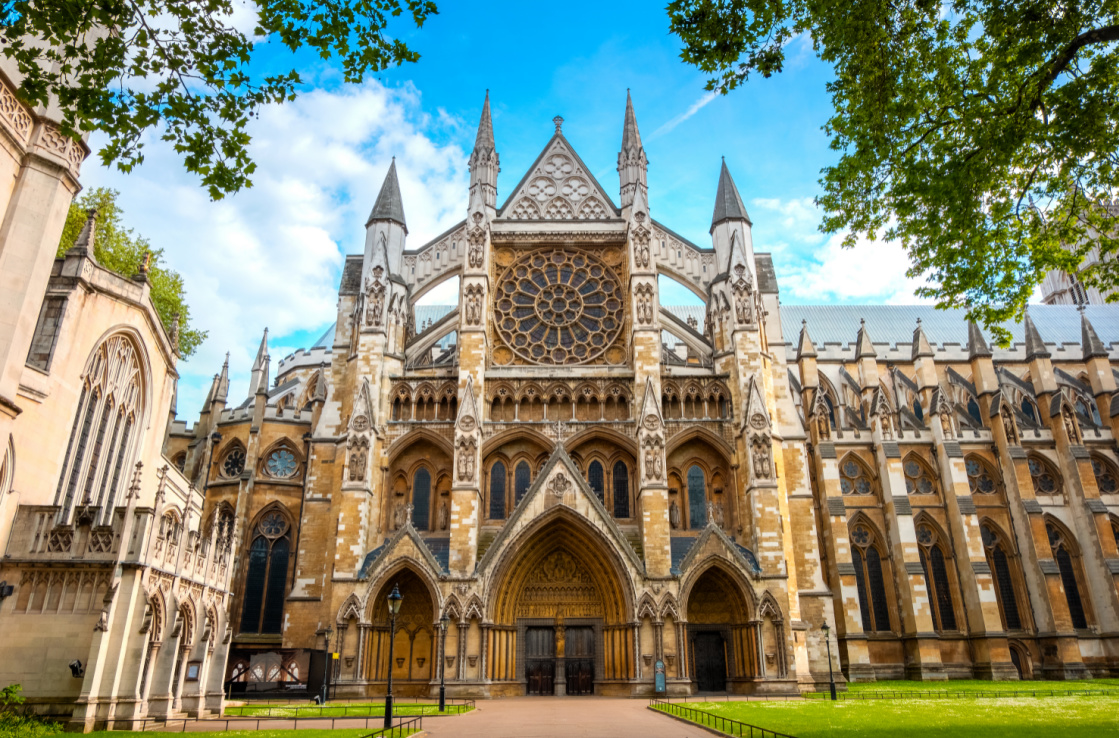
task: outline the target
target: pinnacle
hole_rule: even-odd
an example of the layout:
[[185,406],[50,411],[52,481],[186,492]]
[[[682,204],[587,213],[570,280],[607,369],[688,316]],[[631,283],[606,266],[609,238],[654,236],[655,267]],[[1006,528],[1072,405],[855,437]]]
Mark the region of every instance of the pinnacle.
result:
[[1095,357],[1108,357],[1109,353],[1107,349],[1103,344],[1091,323],[1090,324],[1082,305],[1080,312],[1081,318],[1083,359],[1087,359]]
[[802,327],[799,338],[797,356],[798,361],[803,358],[816,357],[817,353],[814,346],[814,343],[810,337],[808,331],[807,321],[802,319]]
[[394,156],[373,208],[367,221],[366,226],[377,220],[385,220],[395,222],[402,226],[407,234],[407,229],[398,179],[395,164]]
[[969,359],[974,359],[978,357],[990,357],[992,354],[978,325],[973,321],[969,321],[968,326],[968,351]]
[[96,235],[96,226],[97,212],[96,208],[92,208],[87,211],[87,218],[73,246],[68,252],[74,252],[75,254],[87,256],[92,259],[94,258]]
[[1051,354],[1046,347],[1034,322],[1027,311],[1025,317],[1024,323],[1026,346],[1027,361],[1037,358],[1050,358]]
[[711,230],[723,220],[743,220],[752,225],[740,195],[731,176],[724,159],[722,162],[711,226]]
[[495,149],[495,144],[489,98],[489,92],[487,88],[483,109],[479,123],[474,148],[475,152],[480,153],[492,151]]
[[627,97],[623,131],[623,136],[621,150],[624,153],[631,151],[637,152],[642,149],[642,143],[635,115],[629,90],[627,88]]

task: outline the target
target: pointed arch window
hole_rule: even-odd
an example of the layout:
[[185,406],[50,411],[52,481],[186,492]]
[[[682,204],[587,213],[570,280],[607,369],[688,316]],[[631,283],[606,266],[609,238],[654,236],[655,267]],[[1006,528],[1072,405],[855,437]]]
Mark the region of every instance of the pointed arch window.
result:
[[516,465],[514,476],[515,505],[519,504],[531,485],[531,470],[527,461],[522,460]]
[[883,569],[883,564],[876,537],[866,525],[859,524],[855,526],[851,533],[851,542],[854,544],[851,549],[863,628],[867,632],[881,632],[891,630],[890,619]]
[[1094,455],[1091,460],[1094,476],[1096,480],[1098,489],[1101,494],[1114,494],[1119,493],[1119,474],[1117,474],[1114,467],[1108,462]]
[[867,495],[871,493],[873,488],[865,468],[853,459],[849,458],[840,466],[840,485],[842,494],[850,494]]
[[1016,590],[1006,550],[1000,537],[991,526],[984,524],[981,528],[981,536],[986,552],[986,556],[997,586],[997,597],[1004,627],[1008,630],[1020,630],[1022,626],[1018,605]]
[[1073,555],[1073,550],[1063,532],[1051,523],[1047,523],[1047,532],[1051,548],[1058,567],[1064,590],[1073,627],[1079,629],[1087,628],[1087,619],[1080,592],[1079,579],[1077,575],[1077,562]]
[[108,525],[126,475],[127,462],[134,452],[135,441],[133,428],[143,412],[141,358],[135,345],[123,335],[113,335],[95,349],[87,370],[82,377],[82,388],[56,491],[55,504],[59,506],[60,522],[70,522],[76,504],[100,507],[100,524]]
[[689,528],[694,529],[703,529],[707,523],[705,476],[702,468],[697,465],[693,465],[688,470],[687,475]]
[[975,457],[968,457],[965,463],[966,472],[968,476],[969,487],[972,494],[993,494],[996,490],[995,476],[984,462]]
[[413,509],[413,523],[415,528],[420,531],[428,530],[430,523],[431,491],[431,474],[426,468],[422,467],[415,472],[413,479],[412,499]]
[[243,600],[240,632],[245,633],[276,634],[281,632],[290,548],[290,526],[286,517],[276,509],[264,514],[258,524],[250,547],[243,591]]
[[929,472],[926,466],[915,459],[911,458],[906,460],[903,469],[908,494],[932,494],[936,492],[937,488],[934,477]]
[[612,475],[613,487],[613,498],[614,518],[630,518],[628,468],[624,462],[618,461],[614,466]]
[[952,593],[952,588],[948,573],[944,551],[944,543],[940,540],[936,531],[928,524],[919,524],[916,531],[920,557],[932,612],[934,627],[937,631],[947,630],[952,631],[957,629]]
[[1039,425],[1039,417],[1035,405],[1029,398],[1023,397],[1020,404],[1021,413],[1028,422],[1035,427]]
[[604,470],[602,464],[597,460],[593,460],[588,467],[588,484],[599,500],[605,504],[605,491]]
[[978,427],[983,427],[983,420],[979,405],[974,397],[969,396],[967,402],[966,410],[970,417]]
[[1035,456],[1031,456],[1028,460],[1028,465],[1032,480],[1034,490],[1036,495],[1055,495],[1060,493],[1060,477],[1049,463]]
[[506,472],[505,464],[501,461],[496,461],[491,468],[490,479],[490,495],[489,518],[496,520],[500,520],[505,518]]

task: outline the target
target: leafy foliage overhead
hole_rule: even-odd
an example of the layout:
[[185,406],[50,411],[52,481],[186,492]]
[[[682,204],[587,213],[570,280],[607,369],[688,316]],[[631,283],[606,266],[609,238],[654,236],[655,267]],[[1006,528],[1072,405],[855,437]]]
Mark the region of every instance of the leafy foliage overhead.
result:
[[781,71],[789,44],[809,41],[820,58],[834,67],[834,79],[828,85],[836,111],[825,127],[839,161],[821,172],[822,231],[845,232],[848,246],[861,234],[894,240],[905,246],[911,261],[910,276],[927,278],[918,294],[936,299],[939,306],[965,307],[1004,342],[1010,335],[997,324],[1022,314],[1027,300],[1050,269],[1061,269],[1105,291],[1119,287],[1119,227],[1119,170],[1119,4],[1112,0],[957,0],[943,3],[927,0],[672,0],[668,7],[672,29],[683,41],[682,59],[711,75],[707,88],[727,93],[756,73],[766,77]]
[[191,322],[182,276],[161,264],[163,249],[152,249],[147,239],[136,235],[121,223],[123,213],[117,202],[118,192],[108,188],[94,188],[85,192],[70,208],[56,255],[61,256],[74,246],[88,217],[88,210],[96,209],[94,257],[99,264],[126,278],[131,278],[139,272],[146,257],[150,254],[147,277],[150,287],[150,297],[163,325],[169,336],[173,334],[178,319],[178,345],[180,356],[190,357],[206,337],[208,332],[194,328]]
[[[198,175],[214,200],[250,185],[255,167],[248,154],[247,124],[263,105],[294,100],[301,77],[294,71],[263,75],[253,63],[261,48],[311,49],[324,59],[339,58],[346,82],[360,82],[367,75],[420,57],[401,40],[384,35],[390,19],[407,13],[418,28],[437,9],[431,0],[256,0],[255,4],[240,0],[50,0],[46,2],[16,0],[0,4],[0,52],[17,62],[21,75],[20,94],[29,104],[46,106],[53,99],[61,108],[64,132],[102,131],[109,139],[99,153],[103,162],[127,172],[143,161],[143,135],[151,129],[173,144],[189,171]],[[255,28],[248,34],[233,23],[236,9],[256,14]]]

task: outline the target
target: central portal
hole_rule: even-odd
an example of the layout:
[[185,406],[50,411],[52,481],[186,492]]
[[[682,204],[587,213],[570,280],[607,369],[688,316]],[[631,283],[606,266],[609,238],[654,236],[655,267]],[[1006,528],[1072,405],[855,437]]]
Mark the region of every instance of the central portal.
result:
[[525,629],[525,672],[527,695],[590,695],[594,693],[594,629],[590,626],[564,626],[561,618],[554,627],[530,627]]

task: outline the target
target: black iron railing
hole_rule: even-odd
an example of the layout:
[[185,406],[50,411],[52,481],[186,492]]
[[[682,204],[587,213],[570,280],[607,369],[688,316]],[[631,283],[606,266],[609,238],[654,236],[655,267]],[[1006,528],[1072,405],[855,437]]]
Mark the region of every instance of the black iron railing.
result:
[[685,704],[673,703],[664,700],[654,699],[649,701],[651,708],[705,727],[712,728],[731,736],[748,736],[752,738],[795,738],[790,735],[753,725],[714,713],[693,708]]
[[[371,703],[367,700],[339,704],[336,700],[329,701],[324,705],[308,704],[305,700],[300,703],[288,702],[277,704],[256,702],[250,705],[225,707],[225,717],[272,718],[320,718],[353,716],[358,717],[384,715],[384,705]],[[400,700],[394,699],[394,705],[407,711],[409,717],[415,714],[432,716],[439,715],[438,703]],[[455,714],[468,711],[476,706],[474,700],[453,699],[447,698],[445,714]],[[413,712],[419,707],[419,713]]]
[[383,728],[361,737],[362,738],[396,738],[399,736],[406,736],[418,731],[422,730],[422,716],[415,717],[406,719],[402,718],[398,724],[388,728]]
[[[1083,696],[1119,696],[1119,689],[1067,689],[1034,689],[1032,690],[990,690],[970,692],[962,691],[927,690],[871,691],[840,692],[837,696],[838,700],[895,700],[918,699],[955,699],[959,700],[1021,697],[1033,697],[1037,698],[1050,697]],[[805,698],[817,700],[830,698],[826,692],[804,694]]]

